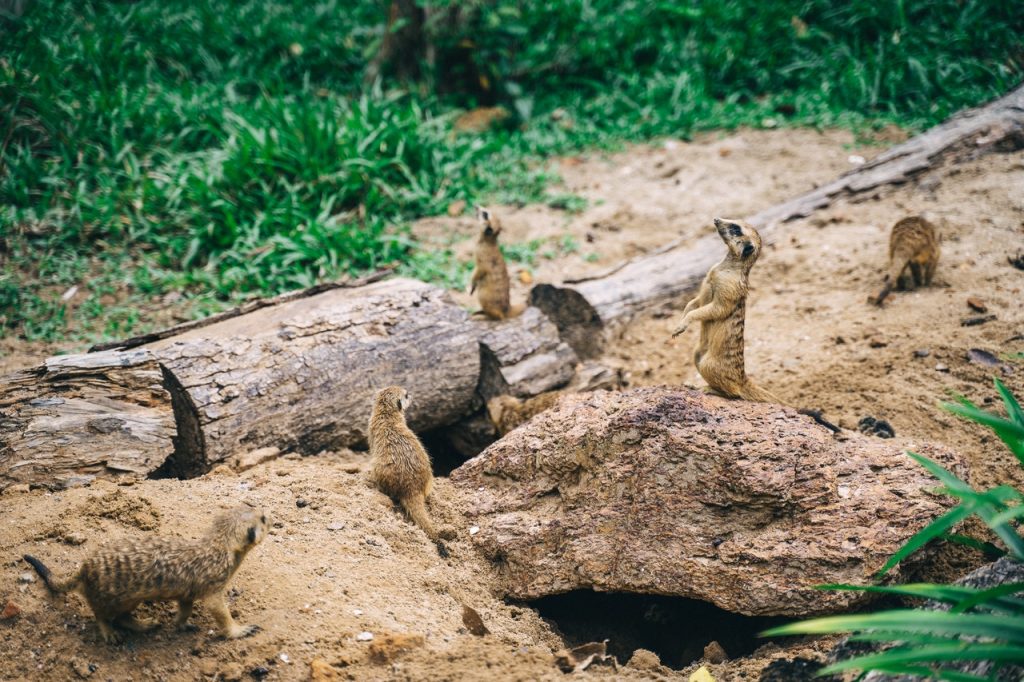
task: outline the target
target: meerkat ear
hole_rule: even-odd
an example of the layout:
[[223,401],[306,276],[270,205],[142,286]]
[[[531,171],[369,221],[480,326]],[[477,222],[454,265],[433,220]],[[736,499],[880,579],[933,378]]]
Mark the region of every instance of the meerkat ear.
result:
[[253,526],[248,529],[247,535],[249,544],[255,543],[257,530],[255,526]]

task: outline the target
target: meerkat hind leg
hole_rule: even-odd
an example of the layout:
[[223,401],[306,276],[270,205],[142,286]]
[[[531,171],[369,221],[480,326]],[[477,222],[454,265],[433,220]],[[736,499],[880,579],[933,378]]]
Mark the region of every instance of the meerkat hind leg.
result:
[[123,629],[129,630],[133,632],[142,633],[151,632],[159,627],[159,623],[152,620],[142,620],[136,617],[134,613],[130,612],[121,615],[114,621],[117,626]]
[[178,630],[185,631],[193,631],[198,630],[198,626],[188,623],[191,616],[194,602],[191,600],[178,600],[178,610],[175,622],[175,626]]
[[914,286],[917,287],[924,285],[924,272],[921,264],[915,261],[911,261],[910,266],[911,273]]

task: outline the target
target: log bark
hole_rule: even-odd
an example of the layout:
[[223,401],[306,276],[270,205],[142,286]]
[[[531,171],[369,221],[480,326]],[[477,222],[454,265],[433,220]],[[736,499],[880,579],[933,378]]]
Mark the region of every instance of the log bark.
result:
[[[871,596],[862,593],[817,591],[820,583],[866,583],[909,538],[956,502],[951,498],[933,494],[934,479],[903,452],[910,448],[963,475],[963,465],[957,453],[938,445],[850,434],[841,440],[809,418],[781,405],[727,400],[693,391],[656,387],[563,396],[556,405],[516,429],[450,474],[450,480],[471,523],[480,529],[471,540],[496,563],[506,597],[529,600],[579,589],[679,596],[707,601],[731,612],[749,615],[802,616],[841,611]],[[903,577],[926,557],[917,554],[894,570],[894,577]]]
[[126,352],[109,352],[49,358],[42,366],[0,377],[0,489],[17,483],[42,484],[57,488],[87,482],[96,477],[145,476],[157,470],[173,451],[173,438],[176,432],[171,397],[164,387],[161,370],[153,355],[147,351],[135,350]]
[[[591,358],[600,354],[606,335],[614,332],[633,315],[657,305],[677,300],[696,289],[711,266],[720,260],[724,251],[720,240],[709,228],[709,235],[684,245],[677,242],[655,252],[627,262],[597,277],[567,282],[560,286],[541,284],[531,290],[531,304],[540,307],[558,327],[563,339],[569,343],[581,358]],[[905,183],[924,171],[945,161],[966,159],[988,153],[1013,151],[1024,147],[1024,86],[1020,86],[1003,97],[980,107],[958,114],[947,121],[881,154],[869,162],[820,187],[746,218],[760,230],[766,242],[772,242],[778,224],[806,216],[843,198],[850,198],[888,186]]]
[[411,427],[418,430],[448,424],[472,411],[479,374],[480,355],[477,329],[444,291],[410,279],[392,279],[357,289],[337,289],[252,312],[142,346],[161,362],[178,386],[172,388],[195,425],[194,439],[175,455],[174,474],[202,471],[234,454],[271,446],[306,454],[363,443],[374,397],[377,390],[396,383],[407,388],[413,401],[407,416]]
[[566,385],[573,377],[578,357],[569,345],[560,339],[557,327],[537,308],[529,307],[518,317],[499,322],[481,322],[484,328],[480,338],[481,350],[481,371],[479,392],[484,401],[498,395],[510,394],[524,399]]

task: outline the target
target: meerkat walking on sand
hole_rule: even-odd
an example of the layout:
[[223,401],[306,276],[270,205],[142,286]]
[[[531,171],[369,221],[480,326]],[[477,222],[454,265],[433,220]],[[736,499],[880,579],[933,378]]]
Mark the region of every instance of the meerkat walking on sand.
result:
[[940,254],[938,238],[934,225],[922,216],[911,216],[899,220],[891,230],[889,250],[889,270],[886,275],[884,285],[878,295],[869,300],[880,307],[892,289],[912,289],[918,286],[926,286],[931,283]]
[[488,209],[477,207],[477,215],[482,225],[475,253],[475,269],[472,276],[470,293],[476,293],[483,313],[491,319],[502,320],[511,316],[510,297],[510,283],[507,266],[498,244],[498,236],[502,229],[499,219]]
[[206,535],[197,541],[175,538],[150,538],[122,540],[102,547],[83,562],[77,572],[64,580],[57,580],[40,560],[27,554],[23,557],[38,573],[52,595],[75,591],[83,595],[94,613],[103,638],[107,643],[118,643],[123,639],[114,626],[144,633],[158,626],[137,620],[131,612],[143,601],[176,600],[179,608],[175,624],[180,629],[188,629],[188,622],[195,600],[206,600],[223,637],[231,639],[251,635],[260,629],[255,625],[239,625],[234,621],[226,602],[226,586],[249,551],[265,537],[268,526],[265,512],[248,506],[241,506],[217,516]]
[[371,465],[370,480],[379,490],[399,503],[414,523],[419,526],[436,545],[441,557],[448,557],[448,551],[431,521],[426,509],[425,502],[431,491],[433,483],[431,460],[417,437],[407,425],[405,413],[409,400],[406,390],[396,385],[382,389],[377,393],[369,424],[369,449],[372,460]]
[[751,383],[745,374],[744,345],[745,309],[750,271],[759,256],[762,244],[760,236],[753,227],[743,221],[715,218],[714,223],[719,235],[728,248],[727,256],[709,271],[702,283],[698,295],[686,305],[682,322],[673,332],[673,337],[683,333],[691,323],[701,322],[700,340],[694,355],[694,361],[698,371],[713,390],[727,397],[764,402],[779,402],[775,396]]

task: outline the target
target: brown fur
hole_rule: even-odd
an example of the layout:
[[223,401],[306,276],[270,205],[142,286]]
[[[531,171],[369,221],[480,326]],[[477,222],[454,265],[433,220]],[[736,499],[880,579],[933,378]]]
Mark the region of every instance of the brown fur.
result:
[[551,391],[523,400],[510,395],[503,395],[497,396],[488,401],[487,408],[491,421],[502,436],[529,420],[536,415],[552,407],[563,394],[558,391]]
[[753,384],[745,375],[744,347],[745,309],[750,271],[759,256],[762,244],[760,236],[753,227],[742,221],[716,218],[714,222],[719,235],[728,248],[727,256],[708,272],[697,295],[685,307],[683,320],[672,336],[682,334],[692,322],[701,322],[700,340],[694,355],[695,366],[712,390],[727,397],[764,402],[779,402],[775,396]]
[[237,638],[251,635],[259,629],[257,625],[239,625],[233,619],[226,603],[225,588],[248,552],[264,538],[268,528],[265,511],[241,505],[216,517],[203,539],[157,538],[127,539],[105,545],[85,560],[75,574],[63,580],[55,580],[46,566],[36,558],[27,555],[23,558],[35,568],[52,594],[76,591],[83,595],[93,611],[103,637],[108,643],[119,643],[122,638],[114,625],[141,633],[153,629],[157,625],[138,621],[131,612],[143,601],[177,600],[179,609],[175,624],[180,629],[187,629],[194,601],[205,599],[225,638]]
[[431,460],[417,437],[406,423],[405,410],[409,404],[408,393],[402,387],[392,386],[378,391],[369,424],[369,447],[371,458],[370,480],[377,488],[400,504],[412,521],[422,529],[437,545],[439,553],[444,557],[448,554],[427,512],[425,502],[431,491],[433,483]]
[[907,290],[931,284],[940,254],[938,238],[934,225],[922,216],[912,216],[901,219],[893,226],[890,237],[889,258],[889,268],[882,290],[871,301],[880,306],[893,288]]
[[512,316],[510,301],[510,283],[507,266],[498,244],[498,236],[502,229],[499,219],[489,210],[478,207],[477,212],[482,225],[475,253],[475,269],[472,276],[470,293],[476,292],[483,313],[491,319],[502,320]]

